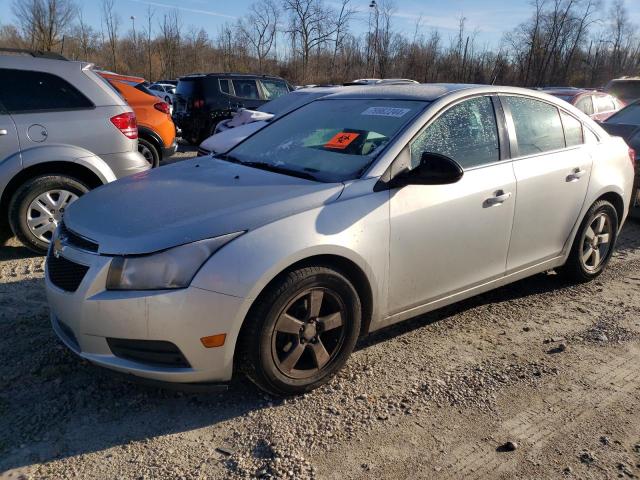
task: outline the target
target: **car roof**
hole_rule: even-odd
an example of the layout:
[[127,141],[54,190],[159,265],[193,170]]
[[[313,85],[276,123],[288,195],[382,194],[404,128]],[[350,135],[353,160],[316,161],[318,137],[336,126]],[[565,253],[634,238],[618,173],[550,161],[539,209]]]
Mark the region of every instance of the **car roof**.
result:
[[592,89],[581,88],[571,87],[547,87],[542,89],[543,92],[552,95],[576,96],[584,94],[594,94],[607,95],[603,92],[600,92],[596,90]]
[[122,81],[127,81],[139,83],[144,83],[145,79],[141,77],[131,76],[118,74],[110,72],[102,71],[97,71],[97,73],[106,78]]
[[195,73],[180,77],[178,80],[191,80],[201,78],[212,77],[251,78],[262,78],[283,80],[281,77],[270,75],[253,74],[241,73],[235,73],[215,72],[213,73]]

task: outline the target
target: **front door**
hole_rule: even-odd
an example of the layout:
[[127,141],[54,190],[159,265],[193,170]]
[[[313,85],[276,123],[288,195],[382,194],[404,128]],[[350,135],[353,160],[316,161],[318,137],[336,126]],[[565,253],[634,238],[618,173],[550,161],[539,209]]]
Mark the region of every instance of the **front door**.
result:
[[427,127],[410,145],[411,165],[416,166],[423,152],[441,153],[457,161],[465,169],[462,179],[452,185],[412,185],[390,192],[390,250],[389,313],[394,314],[429,302],[504,275],[516,199],[515,179],[511,163],[507,160],[501,161],[496,119],[492,99],[486,96],[465,100],[449,108]]

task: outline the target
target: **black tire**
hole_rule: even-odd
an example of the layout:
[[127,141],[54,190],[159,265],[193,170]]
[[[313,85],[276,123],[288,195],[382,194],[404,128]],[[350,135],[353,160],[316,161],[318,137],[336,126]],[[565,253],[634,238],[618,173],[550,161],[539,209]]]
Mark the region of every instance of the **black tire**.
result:
[[[249,313],[239,338],[238,367],[260,388],[274,395],[281,396],[300,394],[314,389],[328,382],[345,364],[355,345],[360,331],[361,319],[361,303],[356,290],[345,276],[331,267],[323,266],[312,266],[291,271],[280,277],[261,294]],[[305,294],[316,295],[321,294],[316,319],[308,318],[302,322],[304,332],[294,333],[277,331],[277,323],[284,313],[301,312],[301,305],[306,305],[305,317],[311,314],[313,300]],[[287,374],[283,368],[290,354],[293,358],[300,347],[303,353],[299,354]],[[339,319],[327,328],[324,320],[339,314]],[[324,363],[321,367],[316,348],[325,352],[328,356],[323,358]],[[306,339],[307,331],[308,327],[314,331]],[[316,365],[307,369],[294,367]],[[283,361],[279,357],[280,353],[284,355]]]
[[44,241],[33,234],[28,226],[27,220],[31,203],[39,196],[47,192],[57,190],[65,190],[72,193],[78,197],[89,191],[89,187],[77,179],[63,175],[44,175],[30,179],[17,189],[10,201],[9,206],[9,221],[12,231],[25,246],[37,253],[45,254],[49,245],[49,241]]
[[145,138],[140,137],[138,140],[138,150],[145,158],[150,164],[152,168],[157,168],[160,163],[160,157],[159,150],[155,142],[149,140]]
[[[575,282],[587,282],[593,280],[601,274],[608,263],[614,250],[617,237],[619,221],[616,209],[609,201],[599,200],[593,204],[586,214],[579,228],[573,243],[569,257],[565,265],[559,269],[559,272]],[[598,253],[599,263],[595,263],[594,257],[589,257],[588,261],[594,264],[590,266],[583,259],[590,251],[595,249],[587,236],[589,228],[593,234],[592,224],[604,216],[606,218],[605,222],[610,222],[608,226],[609,234],[606,253]],[[605,243],[601,242],[597,247],[600,252]]]

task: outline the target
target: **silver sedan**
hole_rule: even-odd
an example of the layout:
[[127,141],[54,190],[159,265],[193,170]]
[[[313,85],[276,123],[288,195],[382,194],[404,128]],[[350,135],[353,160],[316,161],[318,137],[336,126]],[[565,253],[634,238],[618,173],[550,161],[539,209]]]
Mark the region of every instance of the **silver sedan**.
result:
[[622,139],[612,137],[577,109],[549,95],[524,89],[459,85],[407,85],[353,88],[314,101],[282,117],[218,157],[202,157],[124,179],[87,194],[69,208],[49,250],[46,272],[46,286],[54,331],[72,351],[98,365],[150,379],[174,382],[229,382],[235,369],[243,371],[264,390],[283,395],[305,392],[327,382],[345,363],[361,335],[540,272],[555,269],[578,282],[596,278],[608,263],[631,201],[634,156]]

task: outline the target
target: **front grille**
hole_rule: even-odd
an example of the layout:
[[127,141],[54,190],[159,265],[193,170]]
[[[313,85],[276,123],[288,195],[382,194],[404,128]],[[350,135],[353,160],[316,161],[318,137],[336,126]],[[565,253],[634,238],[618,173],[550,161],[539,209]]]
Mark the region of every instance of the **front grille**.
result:
[[98,244],[75,233],[68,229],[64,223],[61,223],[59,229],[59,233],[61,237],[64,237],[64,240],[67,245],[91,252],[97,252],[99,247]]
[[59,257],[49,254],[47,261],[47,270],[50,281],[57,287],[68,292],[75,292],[89,269],[89,267],[68,260],[63,257]]
[[170,342],[151,340],[137,340],[127,339],[107,338],[108,345],[114,355],[121,358],[155,366],[182,368],[190,368],[190,364],[176,345]]

